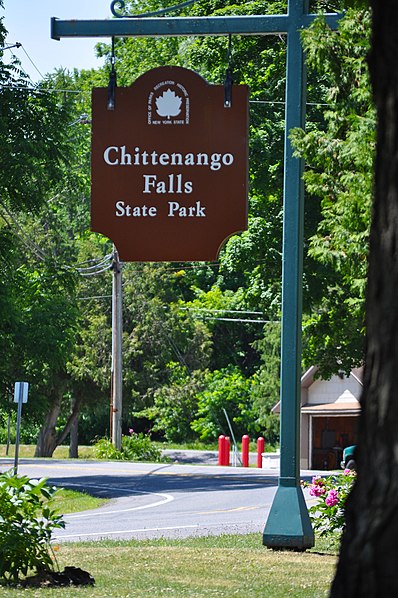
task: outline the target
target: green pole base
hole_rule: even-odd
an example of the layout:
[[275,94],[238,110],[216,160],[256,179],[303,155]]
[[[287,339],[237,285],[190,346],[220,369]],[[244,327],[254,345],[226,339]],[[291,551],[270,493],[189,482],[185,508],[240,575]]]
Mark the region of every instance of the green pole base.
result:
[[301,486],[283,486],[279,485],[263,532],[263,545],[270,548],[279,549],[305,550],[314,546],[314,534]]

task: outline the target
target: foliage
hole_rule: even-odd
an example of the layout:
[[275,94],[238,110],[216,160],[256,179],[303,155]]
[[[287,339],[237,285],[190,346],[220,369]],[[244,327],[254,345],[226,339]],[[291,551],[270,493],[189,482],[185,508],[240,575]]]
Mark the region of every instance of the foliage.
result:
[[203,371],[197,370],[189,374],[187,368],[176,363],[170,363],[168,366],[171,372],[170,382],[155,390],[153,406],[133,414],[140,418],[145,417],[151,421],[153,432],[161,432],[168,441],[175,442],[186,442],[197,438],[191,427],[191,423],[197,414],[198,406],[198,393],[204,388]]
[[272,408],[276,405],[279,400],[280,394],[280,338],[281,328],[279,322],[275,321],[264,324],[263,337],[255,346],[261,355],[261,365],[253,377],[254,386],[253,389],[253,410],[256,414],[263,434],[267,442],[271,444],[277,443],[279,439],[280,421],[279,416],[271,412]]
[[305,185],[309,194],[308,204],[320,201],[320,217],[313,235],[309,239],[308,256],[323,267],[315,275],[322,290],[319,301],[307,315],[304,328],[304,356],[306,365],[318,364],[325,376],[329,376],[340,368],[348,373],[352,367],[360,365],[363,359],[364,313],[364,296],[367,262],[370,209],[373,186],[373,163],[375,143],[375,116],[366,61],[369,48],[370,11],[349,9],[341,20],[337,31],[331,31],[321,18],[302,34],[309,69],[317,74],[320,89],[324,89],[324,101],[327,105],[320,124],[310,123],[306,131],[295,131],[292,138],[298,154],[306,159]]
[[244,377],[237,368],[230,367],[225,369],[207,373],[205,377],[205,389],[198,394],[198,405],[197,416],[192,422],[192,429],[199,434],[201,440],[215,440],[221,434],[229,435],[230,434],[224,410],[226,411],[236,437],[240,437],[244,434],[256,435],[260,428],[252,407],[252,397],[253,381]]
[[93,445],[95,457],[99,459],[114,460],[142,461],[157,462],[162,461],[161,449],[156,446],[151,440],[149,436],[142,433],[136,433],[131,430],[129,436],[122,436],[122,446],[120,451],[115,448],[109,439],[105,438],[99,439]]
[[[5,393],[0,400],[5,407],[14,380],[23,377],[31,382],[31,397],[25,411],[33,421],[43,421],[41,439],[49,450],[65,437],[70,416],[79,414],[84,442],[108,432],[111,355],[111,279],[106,258],[111,251],[111,241],[89,231],[90,161],[90,93],[93,86],[107,86],[110,64],[110,45],[100,44],[98,50],[106,65],[96,71],[57,71],[32,89],[15,61],[7,65],[0,57],[1,104],[0,115],[0,140],[4,148],[0,182],[0,381]],[[286,41],[282,36],[233,36],[232,51],[233,81],[250,86],[249,229],[227,240],[216,263],[123,265],[123,419],[125,427],[134,413],[151,420],[153,429],[169,439],[216,438],[221,430],[228,433],[222,407],[231,410],[234,428],[254,434],[260,429],[269,442],[278,439],[278,419],[269,412],[279,397],[279,342],[276,321],[280,320],[283,150]],[[374,116],[365,61],[368,46],[369,12],[350,9],[341,21],[339,32],[331,32],[320,19],[303,36],[309,67],[307,130],[292,135],[298,153],[307,160],[306,183],[309,196],[305,205],[304,340],[305,365],[318,364],[326,375],[356,365],[362,358],[363,299],[372,168]],[[183,38],[118,38],[116,44],[118,86],[130,85],[144,71],[167,63],[194,69],[213,83],[221,84],[226,76],[228,42],[225,36]],[[184,8],[181,15],[214,16],[286,13],[286,0],[260,0],[248,3],[241,0],[227,7],[217,0]],[[312,0],[311,10],[341,10],[349,3],[343,0]],[[257,318],[273,322],[269,325],[241,321],[254,310]],[[144,0],[138,12],[159,8],[155,0]],[[137,13],[137,6],[130,1],[125,8]],[[0,41],[4,39],[4,28],[0,24]],[[142,418],[134,427],[147,425]]]
[[[20,442],[22,443],[33,444],[37,438],[40,425],[32,418],[25,418],[21,426],[20,433]],[[8,435],[8,412],[0,409],[0,444],[6,444]],[[17,415],[16,410],[12,410],[10,414],[10,442],[15,444],[16,434],[16,425]]]
[[345,469],[343,474],[329,476],[324,478],[320,476],[313,476],[311,485],[309,483],[309,494],[318,499],[317,503],[309,508],[309,513],[315,530],[322,536],[332,536],[337,532],[341,532],[345,524],[345,518],[344,509],[347,498],[351,490],[356,477],[356,473],[350,469]]
[[54,529],[64,527],[62,516],[57,514],[51,503],[57,491],[54,487],[49,486],[45,479],[38,480],[30,479],[25,476],[19,477],[10,472],[0,474],[0,577],[8,580],[17,581],[21,574],[26,575],[29,569],[34,569],[38,572],[53,569],[52,551],[50,541]]

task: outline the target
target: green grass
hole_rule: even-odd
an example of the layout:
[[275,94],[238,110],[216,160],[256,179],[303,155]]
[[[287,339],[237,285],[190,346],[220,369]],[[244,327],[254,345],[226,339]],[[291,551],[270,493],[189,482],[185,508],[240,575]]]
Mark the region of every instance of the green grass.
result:
[[73,598],[81,596],[107,598],[167,596],[174,598],[224,597],[245,596],[268,598],[281,598],[286,596],[315,598],[326,597],[334,573],[336,555],[323,553],[319,548],[316,552],[273,551],[262,546],[259,533],[246,536],[227,536],[170,540],[117,542],[107,541],[61,545],[56,555],[61,568],[67,565],[78,566],[90,572],[97,582],[94,587],[86,588],[28,589],[1,587],[1,597],[37,596],[41,598],[52,597]]
[[[35,445],[20,444],[19,449],[19,458],[30,458],[34,457]],[[94,458],[94,454],[93,447],[89,446],[79,446],[79,458],[83,459],[87,459]],[[69,446],[58,446],[54,452],[53,457],[59,459],[65,459],[69,458]],[[0,457],[6,457],[6,444],[0,444]],[[15,446],[10,444],[8,457],[14,457],[15,453]]]
[[78,492],[67,489],[61,489],[56,495],[54,501],[54,505],[57,509],[59,513],[63,514],[79,512],[81,511],[95,509],[110,501],[107,499],[94,497],[84,492]]

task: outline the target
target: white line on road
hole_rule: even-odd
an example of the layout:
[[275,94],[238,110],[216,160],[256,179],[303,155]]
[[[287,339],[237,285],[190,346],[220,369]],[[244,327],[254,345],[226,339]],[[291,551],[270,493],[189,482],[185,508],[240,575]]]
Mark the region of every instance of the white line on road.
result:
[[[129,489],[125,489],[115,486],[88,484],[84,484],[85,487],[95,488],[100,489],[115,490],[122,492],[154,496],[158,496],[162,498],[162,500],[150,504],[123,509],[119,509],[111,511],[107,510],[102,511],[98,509],[95,510],[95,517],[102,515],[106,515],[127,512],[153,508],[165,504],[174,500],[173,496],[169,494],[133,490]],[[67,519],[89,517],[93,517],[93,511],[91,511],[84,513],[66,515]],[[79,484],[68,484],[68,486],[79,486]]]

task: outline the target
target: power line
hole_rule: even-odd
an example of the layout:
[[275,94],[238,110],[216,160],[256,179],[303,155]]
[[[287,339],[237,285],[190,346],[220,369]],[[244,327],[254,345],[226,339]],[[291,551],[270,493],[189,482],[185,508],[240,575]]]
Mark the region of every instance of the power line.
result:
[[95,295],[97,296],[80,297],[76,298],[79,300],[83,300],[100,299],[107,299],[112,298],[112,295]]
[[2,84],[0,87],[7,89],[14,89],[24,91],[34,92],[38,94],[55,93],[62,93],[85,94],[90,95],[92,90],[77,90],[65,89],[49,88],[45,89],[36,87],[21,86],[8,84],[4,85]]
[[41,77],[43,79],[45,78],[38,68],[31,58],[22,44],[20,44],[21,47],[27,57],[35,69]]
[[99,268],[107,262],[109,262],[113,259],[111,254],[107,254],[107,255],[94,265],[83,268],[76,267],[76,269],[80,274],[84,274],[85,272],[90,273],[88,272]]
[[259,319],[251,319],[229,318],[223,318],[208,316],[210,317],[204,316],[201,317],[205,320],[220,321],[232,322],[249,323],[271,323],[276,321],[271,320]]
[[187,307],[181,307],[180,309],[184,310],[197,311],[202,311],[214,313],[236,313],[241,314],[260,315],[264,315],[264,312],[254,311],[240,310],[218,309],[203,308]]
[[96,271],[85,273],[79,272],[80,275],[84,277],[94,276],[102,273],[111,269],[111,263],[102,269]]

